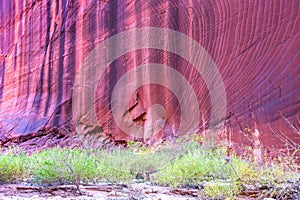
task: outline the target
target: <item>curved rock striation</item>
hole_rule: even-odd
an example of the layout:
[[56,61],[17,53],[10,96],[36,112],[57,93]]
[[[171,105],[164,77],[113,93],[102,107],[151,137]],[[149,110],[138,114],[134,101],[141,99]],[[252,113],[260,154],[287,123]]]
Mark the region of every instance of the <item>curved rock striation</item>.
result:
[[[300,144],[299,122],[300,114],[300,56],[299,52],[300,36],[300,4],[298,0],[282,1],[271,1],[187,0],[150,0],[144,1],[122,0],[60,0],[56,1],[44,0],[14,0],[0,2],[0,142],[2,146],[23,137],[35,137],[35,133],[42,130],[59,129],[66,124],[70,124],[73,118],[72,105],[75,80],[85,60],[100,43],[119,33],[137,28],[153,27],[169,29],[179,32],[191,38],[203,47],[215,64],[223,81],[226,97],[226,114],[221,138],[255,147],[280,148],[286,144],[293,148]],[[80,122],[80,132],[103,135],[111,140],[120,141],[136,139],[151,143],[160,140],[176,137],[181,119],[180,101],[170,89],[158,84],[147,84],[138,88],[131,96],[126,113],[119,114],[144,128],[140,137],[136,138],[120,129],[113,117],[111,100],[114,88],[123,75],[137,66],[149,63],[158,63],[175,69],[187,80],[197,96],[198,104],[193,106],[191,110],[199,110],[200,117],[197,121],[198,126],[196,131],[205,132],[210,125],[211,113],[221,108],[212,108],[213,101],[210,97],[211,91],[202,75],[198,73],[194,66],[181,56],[166,50],[149,48],[127,52],[113,61],[95,85],[94,107],[97,123],[85,121],[84,115],[74,123]],[[148,109],[156,104],[162,105],[164,112],[154,112]],[[111,47],[112,52],[118,51],[121,44],[115,43],[115,48]],[[167,85],[170,81],[166,73],[162,81]],[[80,111],[85,103],[81,101],[76,105]],[[194,55],[193,49],[187,49],[188,55]],[[153,132],[157,126],[159,131],[149,135],[149,130]],[[136,45],[142,42],[136,37]],[[208,73],[206,79],[215,75]],[[60,140],[51,136],[50,140]],[[135,78],[144,78],[137,74]],[[187,93],[186,98],[192,97]],[[119,101],[123,100],[119,94]]]

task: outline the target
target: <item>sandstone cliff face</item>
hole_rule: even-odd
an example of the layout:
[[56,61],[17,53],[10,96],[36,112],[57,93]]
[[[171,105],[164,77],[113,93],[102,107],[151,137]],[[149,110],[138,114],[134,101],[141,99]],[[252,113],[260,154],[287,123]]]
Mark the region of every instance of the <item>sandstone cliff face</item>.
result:
[[[300,144],[299,130],[291,128],[292,123],[299,128],[300,106],[300,56],[299,52],[300,36],[300,4],[298,0],[278,1],[176,0],[150,0],[144,1],[122,0],[59,0],[55,1],[45,0],[14,0],[0,2],[0,137],[1,145],[7,144],[11,141],[37,136],[39,130],[65,126],[72,120],[72,97],[76,77],[85,59],[97,45],[113,35],[136,28],[151,27],[165,28],[177,31],[188,36],[198,42],[211,57],[218,69],[224,84],[226,95],[226,118],[225,125],[226,134],[222,136],[232,141],[267,147],[281,147],[285,143],[292,147]],[[149,63],[160,63],[174,68],[187,79],[198,97],[199,105],[191,109],[200,111],[199,129],[203,131],[209,126],[212,100],[206,83],[203,78],[188,61],[173,53],[157,49],[140,49],[122,55],[113,62],[98,82],[95,97],[95,110],[99,127],[85,125],[82,129],[97,132],[103,130],[106,136],[115,140],[127,140],[133,138],[118,127],[112,116],[110,103],[113,90],[119,79],[128,71],[139,65]],[[148,139],[152,142],[163,137],[171,137],[176,135],[182,111],[178,110],[179,101],[171,90],[160,85],[151,84],[140,88],[132,96],[128,106],[130,116],[135,123],[145,126],[150,117],[147,108],[157,103],[165,106],[163,129]],[[50,141],[59,140],[59,137],[49,137]],[[38,139],[31,144],[39,144]],[[49,144],[43,140],[44,145]],[[189,99],[189,94],[184,95]],[[163,81],[168,82],[167,78]]]

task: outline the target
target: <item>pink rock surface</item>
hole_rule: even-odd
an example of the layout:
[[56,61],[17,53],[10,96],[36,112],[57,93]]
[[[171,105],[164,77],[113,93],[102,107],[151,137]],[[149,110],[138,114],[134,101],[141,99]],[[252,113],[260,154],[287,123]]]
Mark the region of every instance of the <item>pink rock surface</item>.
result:
[[[0,144],[4,144],[21,136],[27,136],[46,128],[58,128],[72,120],[72,93],[76,76],[84,59],[98,44],[111,36],[134,28],[153,27],[167,28],[180,32],[194,39],[206,50],[215,63],[224,82],[226,94],[226,134],[221,136],[237,143],[249,144],[256,147],[281,148],[285,143],[294,148],[300,144],[299,126],[300,110],[300,56],[299,52],[300,36],[300,4],[298,0],[283,1],[215,0],[159,0],[136,1],[130,0],[60,0],[56,1],[44,0],[13,0],[0,2]],[[112,116],[110,102],[113,89],[119,79],[129,70],[136,66],[150,62],[164,64],[178,70],[189,82],[197,95],[199,102],[198,108],[201,114],[199,130],[207,129],[211,111],[211,102],[208,89],[202,77],[194,70],[193,66],[181,57],[166,51],[154,49],[142,49],[127,53],[116,60],[99,81],[95,99],[95,109],[99,125],[107,137],[116,140],[128,140],[134,138],[118,128]],[[166,112],[166,120],[164,128],[157,134],[148,139],[152,141],[176,135],[181,114],[178,108],[178,101],[170,90],[158,85],[146,85],[138,89],[128,105],[132,119],[143,127],[147,122],[147,108],[154,104],[164,105]],[[291,128],[292,123],[296,128]]]

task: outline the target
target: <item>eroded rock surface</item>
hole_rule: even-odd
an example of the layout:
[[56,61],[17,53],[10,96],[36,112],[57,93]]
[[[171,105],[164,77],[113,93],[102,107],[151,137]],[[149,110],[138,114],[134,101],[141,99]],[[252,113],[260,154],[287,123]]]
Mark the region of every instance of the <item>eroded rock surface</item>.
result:
[[[299,52],[300,34],[300,4],[298,0],[282,1],[237,1],[219,0],[215,1],[181,0],[144,1],[122,0],[61,0],[57,1],[43,0],[13,0],[0,2],[0,144],[3,145],[24,136],[29,136],[41,130],[58,128],[72,120],[72,94],[76,77],[84,60],[97,45],[111,36],[134,28],[151,27],[167,28],[184,34],[195,40],[205,49],[217,66],[225,86],[226,96],[226,133],[222,138],[240,143],[250,144],[256,148],[265,147],[282,147],[285,143],[294,148],[300,143],[299,128],[300,106],[300,56]],[[132,135],[125,134],[116,124],[111,111],[111,101],[113,89],[121,77],[136,66],[150,62],[163,64],[174,68],[187,79],[195,92],[199,103],[194,109],[198,109],[201,116],[198,127],[200,131],[208,129],[211,111],[210,94],[203,78],[188,61],[173,53],[156,49],[141,49],[124,54],[115,60],[100,79],[95,94],[95,109],[98,126],[82,120],[84,132],[97,134],[103,130],[104,137],[118,141],[133,139]],[[170,90],[160,85],[150,84],[139,88],[128,103],[128,116],[141,126],[151,124],[150,131],[156,127],[163,129],[148,139],[150,143],[161,138],[173,138],[176,134],[180,121],[179,101]],[[166,112],[154,117],[156,121],[150,123],[150,112],[147,108],[155,104],[162,104]],[[42,143],[38,138],[35,143]],[[189,99],[189,94],[184,95]]]

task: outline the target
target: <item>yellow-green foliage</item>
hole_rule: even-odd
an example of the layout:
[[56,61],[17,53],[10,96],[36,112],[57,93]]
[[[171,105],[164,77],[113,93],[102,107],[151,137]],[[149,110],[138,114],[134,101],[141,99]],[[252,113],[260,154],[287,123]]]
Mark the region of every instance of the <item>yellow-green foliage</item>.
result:
[[240,191],[240,187],[237,185],[233,183],[229,182],[225,182],[221,180],[218,182],[219,181],[209,182],[205,183],[204,188],[204,193],[207,197],[215,199],[234,199],[234,198]]
[[11,151],[7,152],[9,153],[4,154],[0,154],[0,182],[14,182],[19,181],[23,179],[25,179],[29,176],[29,172],[28,167],[29,162],[26,158],[24,153],[20,153],[16,154]]
[[15,151],[11,150],[8,152],[0,155],[0,182],[15,182],[24,180],[40,184],[57,184],[72,183],[74,184],[95,182],[130,183],[138,181],[151,181],[152,183],[174,187],[184,187],[192,185],[203,185],[203,193],[208,197],[214,199],[232,199],[242,191],[244,185],[267,184],[276,187],[280,184],[299,180],[298,165],[294,161],[293,156],[279,157],[274,161],[265,160],[265,164],[259,165],[251,158],[242,158],[233,153],[228,158],[225,147],[220,147],[210,148],[200,145],[196,142],[188,142],[182,143],[182,141],[171,145],[163,146],[156,148],[142,147],[140,144],[134,143],[129,144],[127,149],[121,149],[105,150],[101,149],[88,151],[84,149],[75,149],[55,148],[39,152],[29,156],[19,150]]

